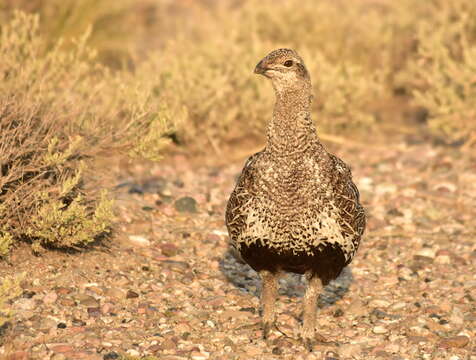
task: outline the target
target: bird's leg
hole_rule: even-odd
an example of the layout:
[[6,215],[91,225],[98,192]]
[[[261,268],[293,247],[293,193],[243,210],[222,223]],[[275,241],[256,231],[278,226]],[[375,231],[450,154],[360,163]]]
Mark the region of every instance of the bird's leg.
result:
[[262,281],[261,305],[263,313],[263,338],[266,339],[275,321],[275,303],[277,295],[277,276],[276,274],[266,270],[262,270],[260,274]]
[[315,336],[315,331],[317,307],[317,302],[319,293],[322,288],[322,283],[318,277],[311,273],[306,273],[306,277],[308,281],[308,286],[307,286],[303,301],[303,325],[301,333],[301,336],[305,346],[309,351],[312,351],[313,343]]

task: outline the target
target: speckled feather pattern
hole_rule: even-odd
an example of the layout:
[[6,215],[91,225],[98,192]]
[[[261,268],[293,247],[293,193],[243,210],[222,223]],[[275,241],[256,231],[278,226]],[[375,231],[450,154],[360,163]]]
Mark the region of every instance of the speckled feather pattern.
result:
[[[272,119],[268,126],[266,148],[248,159],[227,204],[226,221],[230,236],[231,245],[240,253],[253,246],[278,254],[283,253],[299,256],[305,254],[309,257],[316,259],[316,263],[311,265],[319,274],[319,251],[333,249],[343,254],[345,261],[341,267],[350,263],[359,245],[365,226],[365,213],[359,202],[359,193],[353,181],[350,169],[341,159],[327,152],[319,140],[314,124],[310,116],[311,88],[309,76],[300,58],[293,51],[290,55],[288,49],[281,49],[263,60],[258,66],[262,66],[263,61],[275,63],[290,57],[298,63],[295,70],[273,81],[277,99]],[[280,263],[273,268],[281,269]],[[337,276],[341,269],[335,272]]]

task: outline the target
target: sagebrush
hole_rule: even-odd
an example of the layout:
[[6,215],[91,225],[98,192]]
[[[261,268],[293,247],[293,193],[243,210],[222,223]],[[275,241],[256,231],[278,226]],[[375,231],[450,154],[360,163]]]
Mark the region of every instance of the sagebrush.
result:
[[1,169],[0,186],[0,250],[3,255],[16,240],[27,240],[33,244],[36,251],[43,247],[76,248],[92,242],[108,232],[113,221],[112,204],[107,194],[99,189],[96,173],[102,170],[94,167],[95,160],[113,151],[157,158],[170,126],[158,103],[152,104],[147,84],[139,84],[130,72],[122,71],[113,72],[96,61],[96,52],[87,46],[88,32],[64,49],[61,40],[48,50],[40,33],[38,16],[16,12],[10,22],[0,28],[0,74],[2,78],[0,85],[0,160]]
[[[378,131],[381,125],[405,115],[405,106],[397,116],[385,113],[384,103],[400,103],[399,94],[404,93],[408,105],[424,106],[430,114],[429,129],[434,135],[447,137],[449,142],[470,139],[473,131],[471,80],[461,83],[473,70],[471,62],[474,43],[474,0],[391,1],[387,0],[318,2],[311,0],[265,0],[173,2],[158,2],[150,0],[108,0],[77,2],[73,1],[9,0],[6,12],[18,6],[42,14],[42,25],[48,44],[54,44],[57,39],[78,35],[92,24],[90,41],[99,51],[99,57],[107,64],[115,67],[124,64],[134,69],[134,76],[140,81],[147,82],[153,90],[153,101],[161,103],[175,127],[174,140],[195,150],[221,152],[223,145],[250,136],[261,136],[273,101],[273,95],[266,83],[251,74],[256,61],[276,47],[294,47],[305,59],[312,76],[315,89],[314,115],[320,131],[356,136],[364,129],[365,133]],[[458,93],[461,86],[465,87],[463,97]],[[450,107],[452,116],[445,115]],[[389,106],[393,111],[399,107]]]

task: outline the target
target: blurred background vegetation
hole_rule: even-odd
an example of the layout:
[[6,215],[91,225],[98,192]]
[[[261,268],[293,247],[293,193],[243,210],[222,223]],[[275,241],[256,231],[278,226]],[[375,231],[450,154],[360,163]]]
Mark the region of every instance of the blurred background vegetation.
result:
[[183,151],[222,155],[229,149],[263,141],[263,131],[271,112],[274,96],[269,84],[253,75],[252,70],[259,59],[276,47],[294,47],[305,60],[311,72],[315,92],[314,115],[321,136],[360,139],[379,136],[386,139],[396,134],[407,134],[445,145],[472,147],[476,145],[476,2],[472,0],[400,0],[322,1],[302,0],[1,0],[0,8],[0,253],[5,255],[17,240],[27,240],[36,252],[45,247],[78,248],[108,234],[113,220],[112,203],[108,194],[97,190],[97,160],[114,153],[154,160],[166,155],[170,144]]

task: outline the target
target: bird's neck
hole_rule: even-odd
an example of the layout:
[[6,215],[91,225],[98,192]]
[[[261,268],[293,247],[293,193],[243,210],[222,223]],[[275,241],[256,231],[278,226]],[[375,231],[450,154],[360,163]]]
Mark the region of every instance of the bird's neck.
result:
[[310,88],[295,89],[286,91],[276,91],[276,101],[272,118],[268,125],[267,136],[267,149],[279,156],[298,156],[307,151],[318,141],[315,126],[310,116],[311,100],[312,98]]

